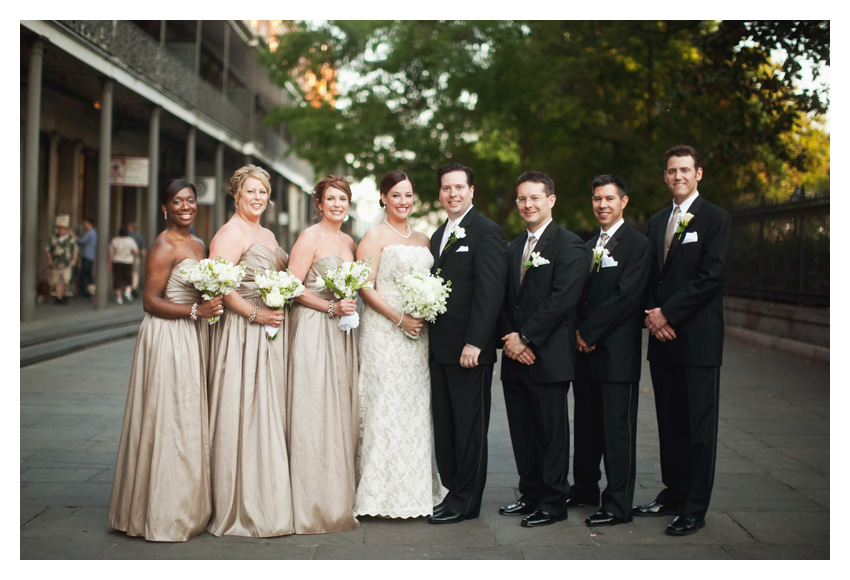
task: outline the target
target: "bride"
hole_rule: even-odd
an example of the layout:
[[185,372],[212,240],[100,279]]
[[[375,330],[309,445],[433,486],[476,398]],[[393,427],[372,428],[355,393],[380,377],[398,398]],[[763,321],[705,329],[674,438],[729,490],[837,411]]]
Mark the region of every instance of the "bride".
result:
[[428,273],[434,263],[426,234],[413,231],[407,221],[414,202],[413,185],[403,171],[392,171],[383,178],[379,186],[382,210],[376,225],[365,234],[357,249],[357,260],[371,259],[371,266],[375,279],[374,290],[359,290],[365,304],[359,338],[359,392],[360,414],[359,442],[356,460],[356,496],[354,510],[356,516],[362,515],[404,518],[430,515],[444,493],[432,462],[432,438],[427,324],[400,311],[401,296],[392,280],[414,268]]

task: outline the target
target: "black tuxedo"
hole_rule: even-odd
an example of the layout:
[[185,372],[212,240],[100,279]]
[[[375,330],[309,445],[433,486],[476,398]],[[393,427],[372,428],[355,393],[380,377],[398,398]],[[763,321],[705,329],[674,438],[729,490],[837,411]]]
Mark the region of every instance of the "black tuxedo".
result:
[[528,268],[520,284],[521,263],[528,236],[523,233],[508,246],[508,273],[504,304],[499,320],[499,338],[515,331],[526,338],[536,358],[532,365],[525,365],[503,355],[501,373],[513,449],[520,479],[519,486],[522,501],[538,509],[559,516],[563,515],[568,494],[569,446],[569,419],[567,405],[569,382],[574,378],[575,328],[576,309],[589,267],[590,258],[581,238],[550,221],[533,249],[550,263]]
[[[431,238],[431,249],[435,261],[433,270],[452,283],[446,312],[438,317],[430,330],[432,410],[434,423],[436,460],[443,485],[450,491],[444,503],[447,507],[469,518],[478,517],[487,471],[487,433],[489,421],[493,368],[496,358],[496,325],[503,296],[506,276],[505,237],[501,227],[478,213],[473,206],[458,225],[465,229],[465,237],[447,245],[440,256],[440,245],[446,225],[442,225]],[[461,352],[466,344],[480,348],[479,367],[465,368],[460,366]]]
[[[649,240],[624,222],[609,239],[605,247],[609,252],[609,258],[617,265],[606,267],[593,266],[585,284],[579,308],[579,334],[588,345],[597,347],[590,353],[578,353],[577,375],[574,385],[574,483],[569,494],[579,502],[594,505],[626,521],[631,520],[635,478],[635,447],[638,391],[641,369],[641,352],[643,319],[642,300],[649,274],[652,257]],[[599,501],[600,460],[604,457],[607,486]],[[598,234],[586,244],[589,252],[598,244]]]
[[676,338],[665,342],[649,337],[648,356],[655,395],[661,454],[662,481],[666,487],[657,498],[661,503],[677,508],[679,514],[702,520],[707,510],[713,485],[717,435],[719,378],[724,336],[722,289],[726,279],[731,235],[731,218],[727,212],[708,202],[700,194],[688,210],[694,216],[684,232],[673,237],[666,263],[664,259],[664,237],[672,207],[668,206],[650,219],[647,234],[653,249],[653,258],[645,305],[646,309],[659,307],[676,334]]

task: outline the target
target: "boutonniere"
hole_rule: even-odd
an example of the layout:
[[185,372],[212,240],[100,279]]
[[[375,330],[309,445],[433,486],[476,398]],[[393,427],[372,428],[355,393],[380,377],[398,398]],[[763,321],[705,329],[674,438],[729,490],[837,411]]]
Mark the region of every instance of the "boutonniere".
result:
[[592,250],[594,262],[597,266],[596,270],[599,271],[601,264],[603,256],[608,256],[610,251],[606,248],[597,246]]
[[680,241],[683,233],[689,224],[694,215],[688,212],[679,215],[679,222],[674,233],[679,234]]
[[541,257],[540,252],[532,252],[531,259],[523,264],[529,268],[536,268],[542,265],[550,264],[550,261],[548,259]]
[[444,250],[457,241],[466,237],[465,229],[462,227],[456,227],[446,244]]

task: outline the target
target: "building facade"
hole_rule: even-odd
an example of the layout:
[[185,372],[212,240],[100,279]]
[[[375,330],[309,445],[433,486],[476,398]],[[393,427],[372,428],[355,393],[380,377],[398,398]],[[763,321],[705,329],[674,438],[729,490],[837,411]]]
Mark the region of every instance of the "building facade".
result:
[[[300,230],[308,224],[313,211],[307,194],[315,184],[311,166],[290,154],[291,137],[284,126],[268,127],[263,119],[273,107],[291,102],[287,92],[270,81],[267,69],[259,60],[258,52],[284,26],[278,21],[22,21],[21,28],[21,321],[31,321],[35,307],[37,282],[48,277],[44,248],[57,215],[70,215],[71,230],[77,232],[83,218],[92,220],[98,233],[98,252],[95,267],[97,289],[108,289],[107,245],[120,227],[133,220],[149,245],[164,227],[157,198],[160,185],[170,178],[184,178],[199,186],[199,210],[194,233],[207,243],[234,210],[228,182],[233,171],[248,162],[261,166],[271,173],[272,202],[263,219],[287,250]],[[110,292],[96,291],[95,309],[105,309]]]

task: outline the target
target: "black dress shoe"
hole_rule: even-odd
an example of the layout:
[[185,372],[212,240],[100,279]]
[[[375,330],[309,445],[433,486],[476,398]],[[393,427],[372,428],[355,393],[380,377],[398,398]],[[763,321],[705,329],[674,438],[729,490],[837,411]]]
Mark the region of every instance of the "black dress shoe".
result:
[[537,510],[530,515],[524,518],[521,523],[521,526],[526,527],[537,527],[549,525],[565,520],[568,516],[566,510],[563,515],[558,516],[549,512]]
[[625,523],[628,521],[615,516],[609,512],[605,511],[599,511],[585,519],[584,523],[588,526],[610,526]]
[[697,532],[700,528],[704,527],[705,523],[704,519],[697,520],[696,518],[685,516],[676,516],[666,529],[666,533],[670,535],[681,536],[693,534]]
[[650,503],[642,506],[633,506],[633,514],[636,516],[649,517],[671,515],[676,515],[676,508],[660,503],[656,500],[654,500]]
[[437,505],[433,507],[432,515],[436,516],[441,514],[442,512],[446,510],[447,506],[446,506],[445,502],[442,502]]
[[534,512],[534,507],[520,500],[514,504],[498,508],[501,515],[528,515]]
[[428,516],[427,521],[431,524],[451,524],[458,523],[465,520],[466,518],[463,514],[456,512],[450,508],[444,508],[440,513]]

